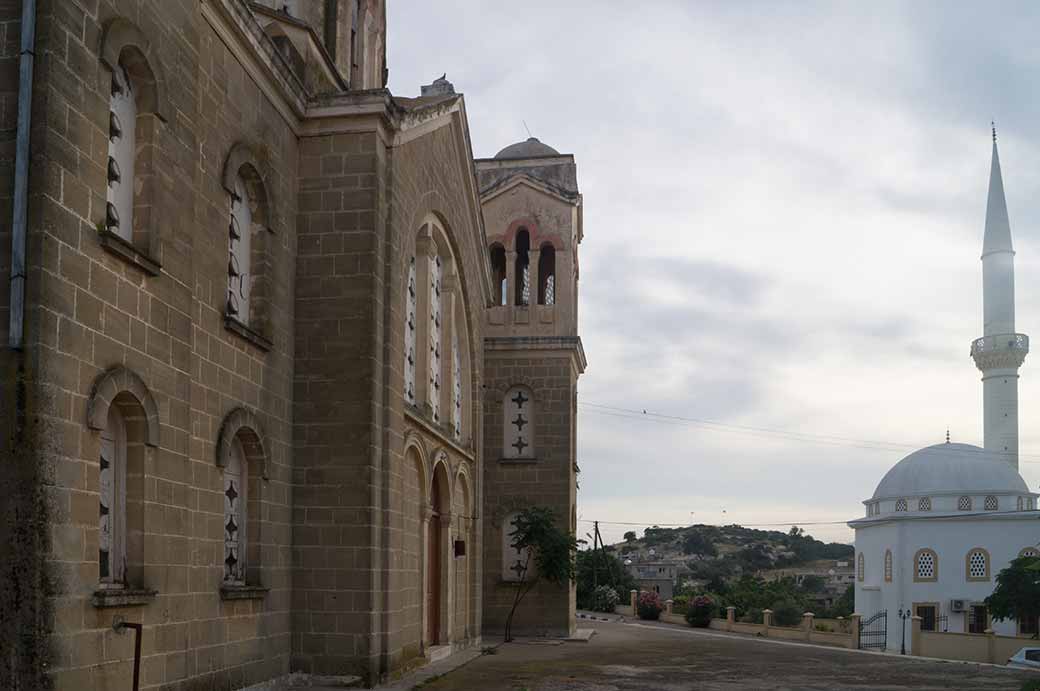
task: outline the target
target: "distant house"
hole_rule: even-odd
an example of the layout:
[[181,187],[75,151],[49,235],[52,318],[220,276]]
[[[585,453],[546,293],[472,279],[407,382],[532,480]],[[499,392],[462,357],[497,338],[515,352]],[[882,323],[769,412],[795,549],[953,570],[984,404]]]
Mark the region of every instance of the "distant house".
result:
[[671,599],[674,595],[677,574],[683,563],[675,561],[656,561],[634,562],[627,559],[626,564],[636,582],[639,590],[658,593],[662,599]]

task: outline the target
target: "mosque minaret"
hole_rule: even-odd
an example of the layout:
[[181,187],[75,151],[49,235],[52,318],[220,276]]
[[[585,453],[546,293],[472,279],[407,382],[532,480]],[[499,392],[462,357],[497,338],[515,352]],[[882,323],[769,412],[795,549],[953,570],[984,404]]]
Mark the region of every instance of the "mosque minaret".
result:
[[972,343],[971,355],[984,376],[984,448],[948,440],[914,451],[894,465],[880,481],[871,497],[864,501],[865,513],[847,524],[855,530],[856,570],[855,609],[875,629],[867,647],[901,650],[901,615],[910,612],[920,618],[921,631],[978,634],[994,631],[1002,636],[1031,636],[1040,629],[1038,620],[995,620],[985,600],[992,593],[997,574],[1019,556],[1040,556],[1040,513],[1037,509],[1038,493],[1032,492],[1018,471],[1018,371],[1028,351],[1028,337],[1015,331],[1013,245],[994,131],[982,257],[984,317],[983,335]]
[[1028,337],[1015,331],[1014,254],[996,139],[994,129],[991,167],[982,255],[983,271],[983,336],[972,343],[971,353],[977,367],[983,373],[984,403],[984,448],[1009,462],[1018,469],[1018,371],[1028,351]]

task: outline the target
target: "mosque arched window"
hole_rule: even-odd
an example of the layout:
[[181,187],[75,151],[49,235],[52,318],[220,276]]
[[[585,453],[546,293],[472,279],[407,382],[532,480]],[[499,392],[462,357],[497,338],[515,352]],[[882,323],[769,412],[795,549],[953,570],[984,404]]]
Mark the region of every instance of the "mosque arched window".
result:
[[999,506],[999,502],[997,497],[993,495],[989,495],[985,497],[984,504],[984,509],[987,511],[994,511],[998,510]]
[[925,548],[917,551],[914,558],[915,571],[914,572],[914,582],[933,582],[937,580],[938,570],[938,559],[937,555],[933,550]]
[[896,500],[895,511],[898,512],[905,512],[908,510],[908,506],[906,498],[900,498]]
[[865,577],[865,561],[863,553],[859,553],[857,557],[857,579],[859,582],[863,582]]
[[969,496],[960,496],[958,500],[958,510],[964,511],[968,511],[972,510],[972,498]]
[[495,305],[507,305],[507,284],[506,253],[504,247],[497,243],[491,246],[489,253],[490,257],[493,295]]
[[1017,505],[1016,507],[1018,511],[1020,511],[1024,510],[1025,502],[1023,497],[1018,497],[1017,500]]
[[969,581],[986,581],[990,580],[990,560],[988,552],[982,548],[976,548],[969,551],[965,559],[966,579]]
[[932,507],[930,497],[921,497],[918,501],[918,511],[931,511]]
[[886,549],[884,556],[884,578],[885,582],[892,582],[893,570],[893,560],[891,550]]
[[530,270],[530,236],[527,228],[522,228],[516,233],[515,248],[516,255],[514,279],[516,283],[514,304],[520,306],[530,306],[531,281]]

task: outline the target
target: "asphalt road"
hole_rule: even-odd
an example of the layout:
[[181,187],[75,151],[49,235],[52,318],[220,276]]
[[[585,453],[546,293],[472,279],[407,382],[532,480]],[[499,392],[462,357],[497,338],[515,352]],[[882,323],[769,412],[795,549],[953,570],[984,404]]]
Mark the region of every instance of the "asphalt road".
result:
[[605,691],[777,689],[806,690],[937,690],[1019,690],[1025,680],[1040,680],[1040,674],[978,664],[921,660],[884,654],[780,642],[640,622],[624,623],[578,621],[580,627],[594,627],[598,633],[587,643],[517,642],[500,646],[495,654],[481,656],[468,664],[422,685],[421,689],[499,691]]

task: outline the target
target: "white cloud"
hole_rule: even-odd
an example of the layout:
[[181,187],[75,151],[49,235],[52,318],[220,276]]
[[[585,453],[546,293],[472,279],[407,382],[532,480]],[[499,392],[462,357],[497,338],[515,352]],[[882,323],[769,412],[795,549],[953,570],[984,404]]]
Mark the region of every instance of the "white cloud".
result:
[[[1040,16],[1034,4],[1002,5],[1001,10],[958,3],[717,3],[593,1],[500,3],[461,0],[450,5],[399,1],[390,5],[390,73],[393,92],[409,96],[444,71],[466,98],[475,153],[482,157],[526,136],[523,120],[542,141],[576,155],[585,203],[586,239],[582,246],[582,335],[590,366],[579,387],[583,401],[809,434],[923,445],[940,441],[948,425],[957,441],[981,440],[981,387],[968,354],[969,341],[981,332],[980,251],[989,161],[988,119],[997,117],[1017,256],[1019,330],[1040,334],[1040,205],[1040,176],[1035,77],[1040,48],[1029,32]],[[760,523],[851,519],[900,452],[785,441],[756,435],[606,416],[583,406],[579,422],[580,512],[587,519],[669,523],[696,521]],[[1032,487],[1040,478],[1040,368],[1027,360],[1021,379],[1023,474]],[[851,532],[840,526],[811,526],[814,536],[849,539]]]

